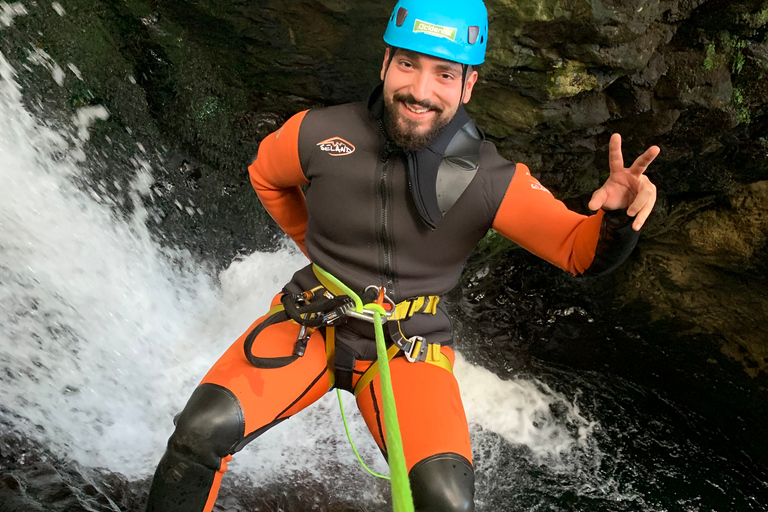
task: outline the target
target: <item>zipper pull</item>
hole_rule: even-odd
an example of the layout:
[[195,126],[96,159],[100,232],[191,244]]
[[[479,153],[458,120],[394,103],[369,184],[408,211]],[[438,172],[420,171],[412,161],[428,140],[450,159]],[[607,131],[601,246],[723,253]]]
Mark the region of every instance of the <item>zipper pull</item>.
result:
[[392,152],[392,150],[389,141],[386,141],[384,145],[380,154],[380,161],[382,162],[386,162],[389,158],[389,157]]

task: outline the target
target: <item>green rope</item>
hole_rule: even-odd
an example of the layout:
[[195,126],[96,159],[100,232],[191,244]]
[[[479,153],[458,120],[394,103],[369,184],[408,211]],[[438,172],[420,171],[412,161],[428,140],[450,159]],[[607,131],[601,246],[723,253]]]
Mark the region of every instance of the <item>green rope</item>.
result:
[[[357,312],[362,313],[363,308],[373,312],[376,343],[380,380],[382,395],[386,443],[391,477],[390,478],[392,499],[394,512],[415,512],[407,470],[392,385],[390,369],[382,323],[382,315],[386,316],[386,312],[382,306],[374,303],[363,306],[361,300],[353,291],[332,275],[315,265],[316,269],[327,279],[338,287],[354,300]],[[356,454],[357,450],[351,442]]]
[[372,475],[379,478],[390,480],[389,476],[379,474],[370,469],[365,463],[362,459],[352,439],[351,435],[345,415],[341,397],[341,392],[337,387],[337,395],[342,418],[344,425],[347,437],[354,452],[358,460],[363,467],[365,469]]
[[379,364],[380,381],[382,393],[386,443],[391,476],[391,481],[393,508],[395,512],[415,512],[407,470],[394,397],[389,362],[387,355],[381,319],[382,314],[386,315],[384,308],[377,304],[369,304],[363,307],[374,312],[374,325],[376,337],[377,356]]

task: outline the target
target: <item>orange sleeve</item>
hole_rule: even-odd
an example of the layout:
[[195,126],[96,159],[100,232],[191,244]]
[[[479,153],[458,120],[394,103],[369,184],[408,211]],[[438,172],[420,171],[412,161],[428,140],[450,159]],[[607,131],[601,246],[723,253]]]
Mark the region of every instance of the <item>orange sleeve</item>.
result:
[[248,167],[251,183],[266,210],[283,230],[298,246],[306,256],[305,237],[308,216],[304,194],[300,186],[308,183],[301,166],[298,146],[300,125],[307,111],[303,111],[290,118],[281,129],[267,136],[260,144],[257,159]]
[[558,200],[531,175],[527,166],[517,163],[515,174],[500,205],[492,226],[498,232],[534,254],[575,275],[583,273],[591,264],[595,256],[604,212],[600,210],[596,215],[585,216],[569,210],[562,202]]

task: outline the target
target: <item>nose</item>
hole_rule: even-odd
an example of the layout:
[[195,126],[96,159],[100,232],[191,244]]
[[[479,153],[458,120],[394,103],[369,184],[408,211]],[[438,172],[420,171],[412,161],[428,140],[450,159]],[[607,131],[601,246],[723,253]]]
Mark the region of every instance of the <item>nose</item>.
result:
[[423,72],[418,72],[414,78],[411,89],[411,93],[417,101],[423,101],[428,100],[431,98],[433,90],[432,78],[429,73]]

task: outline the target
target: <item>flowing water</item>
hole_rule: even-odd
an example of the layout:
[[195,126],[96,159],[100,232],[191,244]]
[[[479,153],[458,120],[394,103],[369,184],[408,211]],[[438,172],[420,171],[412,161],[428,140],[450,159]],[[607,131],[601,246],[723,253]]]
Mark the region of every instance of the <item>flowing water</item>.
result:
[[[306,260],[287,246],[237,259],[217,277],[182,250],[161,246],[146,227],[153,219],[153,165],[137,157],[129,162],[130,183],[111,187],[88,182],[85,171],[87,165],[104,165],[87,158],[88,132],[110,115],[98,105],[71,112],[70,122],[50,121],[26,108],[17,73],[27,72],[0,55],[0,411],[4,425],[43,447],[53,461],[74,463],[85,474],[92,468],[107,468],[145,486],[172,430],[172,420],[209,366],[267,306],[271,297]],[[707,422],[653,393],[615,378],[542,366],[528,377],[502,379],[484,368],[468,364],[459,353],[456,370],[471,427],[477,473],[477,510],[632,510],[655,511],[764,510],[768,507],[767,474],[738,450],[731,451],[719,433],[707,430]],[[387,510],[387,486],[362,472],[346,439],[334,394],[329,394],[316,405],[253,442],[229,466],[235,494],[258,488],[288,509],[328,510],[335,502],[366,510]],[[388,471],[356,410],[351,395],[343,395],[354,438],[363,457],[376,472]],[[63,68],[52,58],[37,52],[37,61],[57,83],[78,72],[75,66]],[[0,22],[7,25],[23,11],[1,3]],[[317,490],[315,497],[291,498],[302,489]],[[121,510],[112,500],[102,510]]]

